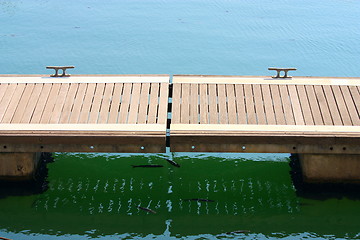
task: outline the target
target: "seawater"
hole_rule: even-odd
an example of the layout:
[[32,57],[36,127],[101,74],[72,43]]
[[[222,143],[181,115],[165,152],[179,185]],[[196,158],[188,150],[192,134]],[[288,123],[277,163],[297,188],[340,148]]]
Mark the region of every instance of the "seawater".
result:
[[[75,69],[68,72],[75,74],[211,74],[234,75],[270,75],[266,68],[273,66],[299,68],[293,75],[318,76],[360,76],[360,2],[352,0],[285,0],[271,1],[247,0],[239,1],[231,0],[215,1],[191,0],[187,1],[171,0],[125,0],[89,1],[21,0],[0,1],[0,74],[51,74],[44,67],[48,65],[76,65]],[[30,239],[263,239],[360,239],[360,204],[357,199],[341,198],[329,198],[321,200],[299,197],[291,181],[288,154],[201,154],[179,153],[157,154],[102,154],[54,153],[55,162],[48,165],[49,171],[48,179],[49,187],[45,193],[22,196],[0,193],[0,237],[7,237],[15,240]],[[140,164],[163,164],[164,168],[152,169],[131,167]],[[180,169],[168,164],[164,158],[170,158],[180,164]],[[137,209],[138,205],[152,209],[158,213],[153,214]],[[215,202],[199,202],[187,200],[194,198],[207,198]],[[237,230],[249,230],[249,233],[225,234]]]
[[[56,153],[54,163],[49,164],[49,189],[41,194],[26,196],[10,196],[0,199],[0,235],[13,239],[182,239],[337,239],[352,239],[360,237],[359,230],[360,202],[346,198],[319,200],[298,197],[290,179],[287,155],[265,154],[186,154],[174,153],[169,155],[165,154],[100,154]],[[141,164],[162,164],[163,168],[135,168],[131,166]],[[164,158],[169,157],[180,164],[180,168],[173,167]],[[198,202],[188,200],[193,198],[209,199],[215,202]],[[154,210],[156,214],[140,210],[138,205]],[[237,230],[251,231],[243,234],[225,234]]]
[[27,74],[52,73],[44,66],[55,65],[73,65],[77,68],[70,72],[77,74],[219,74],[230,75],[269,75],[268,67],[295,67],[299,70],[293,75],[306,76],[360,76],[360,16],[360,2],[355,0],[240,0],[109,0],[105,1],[95,0],[62,1],[48,0],[0,0],[0,74]]

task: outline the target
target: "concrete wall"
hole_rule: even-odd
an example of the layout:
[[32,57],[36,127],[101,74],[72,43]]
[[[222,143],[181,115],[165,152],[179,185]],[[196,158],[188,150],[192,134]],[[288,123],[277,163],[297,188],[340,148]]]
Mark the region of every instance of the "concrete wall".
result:
[[299,154],[300,162],[303,174],[304,181],[309,183],[313,182],[330,183],[360,183],[360,155],[340,154]]
[[35,173],[39,162],[41,153],[0,153],[0,180],[20,181],[27,180],[31,180]]

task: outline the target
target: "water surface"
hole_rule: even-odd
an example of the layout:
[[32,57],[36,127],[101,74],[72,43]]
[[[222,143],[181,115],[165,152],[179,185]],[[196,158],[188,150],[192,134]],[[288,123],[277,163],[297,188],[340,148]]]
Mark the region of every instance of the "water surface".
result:
[[[163,154],[140,155],[116,154],[56,154],[55,163],[49,164],[49,188],[45,193],[38,195],[5,198],[0,200],[0,231],[1,235],[16,239],[66,239],[66,235],[73,239],[154,239],[180,238],[185,239],[237,239],[241,237],[248,239],[274,239],[285,238],[298,239],[318,237],[319,239],[352,238],[359,237],[360,202],[347,199],[329,199],[322,201],[297,197],[289,175],[288,155],[274,155],[264,154],[258,157],[247,154],[229,154],[224,158],[211,154],[176,154],[169,156],[182,166],[178,169],[167,163]],[[131,167],[140,164],[161,164],[165,167],[156,169]],[[158,213],[154,214],[140,210],[137,206],[147,207]],[[209,199],[215,202],[199,202],[187,200],[195,198]],[[249,230],[251,233],[237,234],[225,234],[237,230]]]
[[80,0],[76,1],[62,0],[61,4],[54,0],[0,0],[0,74],[26,74],[49,73],[44,67],[50,65],[75,65],[76,69],[70,72],[78,74],[208,74],[241,75],[269,75],[267,68],[271,66],[282,67],[296,67],[300,70],[295,75],[306,76],[360,76],[360,2],[353,0],[283,0],[271,1],[249,0],[190,0],[186,1],[178,0]]

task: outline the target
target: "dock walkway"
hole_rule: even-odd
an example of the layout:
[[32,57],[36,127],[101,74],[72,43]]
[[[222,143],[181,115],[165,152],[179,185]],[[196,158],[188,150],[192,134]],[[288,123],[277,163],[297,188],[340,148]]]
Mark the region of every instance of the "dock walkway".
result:
[[173,78],[172,120],[170,131],[172,151],[189,152],[193,151],[204,152],[250,152],[271,153],[275,152],[296,153],[337,153],[356,154],[360,153],[360,80],[355,78],[330,78],[296,77],[289,79],[274,79],[270,77],[208,76],[179,76]]
[[0,77],[0,148],[2,152],[165,152],[165,145],[168,101],[169,75],[152,75],[92,76],[74,76],[67,78],[55,78],[40,76],[14,76]]
[[62,77],[28,76],[0,76],[0,152],[165,152],[168,141],[171,151],[200,152],[265,152],[355,154],[360,154],[360,78],[330,78],[296,77],[289,79],[274,79],[270,77],[210,76],[189,76],[175,75],[171,84],[168,75],[97,75]]

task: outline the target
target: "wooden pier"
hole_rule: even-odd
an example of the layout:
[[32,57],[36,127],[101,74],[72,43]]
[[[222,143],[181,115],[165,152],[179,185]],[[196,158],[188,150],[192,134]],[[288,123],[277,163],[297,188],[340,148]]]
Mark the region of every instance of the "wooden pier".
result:
[[[277,78],[268,77],[175,75],[170,83],[169,75],[94,75],[62,77],[4,75],[0,77],[0,152],[7,153],[68,152],[166,152],[166,147],[175,152],[219,152],[300,153],[305,162],[314,163],[326,156],[339,156],[352,162],[359,157],[360,151],[360,78],[331,78],[309,77]],[[360,164],[354,174],[360,178]]]
[[359,116],[360,106],[360,79],[352,78],[308,78],[295,77],[291,79],[275,79],[268,77],[187,76],[174,76],[173,81],[172,118],[170,132],[172,150],[186,152],[194,151],[203,152],[250,152],[271,153],[275,152],[296,153],[309,153],[356,154],[360,153],[360,120]]
[[129,75],[127,76],[75,76],[67,78],[36,77],[32,76],[0,77],[0,146],[1,152],[165,152],[165,145],[168,101],[169,75],[151,75],[143,76]]

